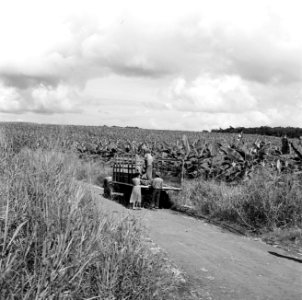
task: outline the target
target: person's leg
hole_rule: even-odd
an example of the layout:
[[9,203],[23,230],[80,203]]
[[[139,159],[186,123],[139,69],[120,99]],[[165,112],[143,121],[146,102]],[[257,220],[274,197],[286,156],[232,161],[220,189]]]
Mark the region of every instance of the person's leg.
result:
[[153,189],[152,198],[151,204],[151,208],[154,208],[155,207],[157,194],[156,193],[157,190],[155,189]]
[[159,204],[161,192],[161,190],[156,190],[156,199],[155,208],[159,208]]
[[135,196],[134,209],[137,209],[138,208],[139,196],[137,192],[137,190]]
[[146,169],[146,173],[147,177],[148,180],[152,180],[152,165],[148,165]]

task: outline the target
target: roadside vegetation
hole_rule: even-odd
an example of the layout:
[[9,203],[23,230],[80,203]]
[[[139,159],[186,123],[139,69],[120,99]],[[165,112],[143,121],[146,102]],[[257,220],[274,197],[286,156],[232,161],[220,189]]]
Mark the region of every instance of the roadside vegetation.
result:
[[267,240],[283,242],[290,242],[302,246],[302,181],[299,179],[287,174],[278,175],[270,172],[266,168],[262,167],[254,172],[250,179],[239,184],[233,185],[223,182],[213,181],[215,180],[207,181],[200,179],[186,181],[182,190],[175,199],[176,205],[189,208],[193,214],[205,217],[211,220],[220,221],[239,226],[243,232],[261,235]]
[[161,253],[153,254],[143,238],[140,226],[135,219],[128,217],[118,220],[97,209],[91,193],[75,180],[81,166],[73,153],[63,153],[53,150],[39,150],[34,151],[24,148],[14,154],[2,131],[0,158],[0,206],[1,210],[0,221],[0,299],[175,299],[177,283],[164,258]]

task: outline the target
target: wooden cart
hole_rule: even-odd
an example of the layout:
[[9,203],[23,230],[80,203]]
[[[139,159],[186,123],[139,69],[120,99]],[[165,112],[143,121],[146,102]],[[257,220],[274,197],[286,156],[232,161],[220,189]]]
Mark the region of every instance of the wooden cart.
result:
[[[141,179],[142,201],[142,206],[147,207],[150,205],[152,197],[152,189],[150,180],[144,179],[145,167],[145,160],[141,156],[130,154],[126,154],[121,156],[116,156],[112,165],[112,181],[107,185],[111,187],[113,195],[116,195],[120,197],[120,202],[127,206],[129,202],[133,186],[132,179],[136,173],[142,174]],[[153,162],[153,178],[156,172],[159,172],[164,181],[160,202],[160,206],[167,207],[172,204],[169,196],[171,191],[177,192],[181,190],[183,175],[183,162],[179,160],[155,158]]]

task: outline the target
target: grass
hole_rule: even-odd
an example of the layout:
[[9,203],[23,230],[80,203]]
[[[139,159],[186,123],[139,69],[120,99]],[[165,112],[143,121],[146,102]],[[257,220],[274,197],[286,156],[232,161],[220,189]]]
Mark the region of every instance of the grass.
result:
[[64,154],[53,151],[34,151],[23,149],[17,154],[13,154],[2,144],[0,155],[0,206],[4,207],[0,225],[0,299],[175,299],[177,292],[176,281],[166,264],[166,260],[161,253],[153,254],[143,239],[141,228],[136,219],[125,217],[119,221],[96,209],[91,193],[73,179],[78,175],[79,165],[73,154]]
[[269,244],[276,245],[280,245],[288,251],[301,254],[302,244],[302,229],[298,227],[291,227],[293,228],[288,228],[284,229],[276,228],[275,230],[263,234],[262,239]]
[[[176,199],[176,204],[183,205],[192,206],[195,211],[201,215],[239,225],[246,230],[258,233],[271,232],[280,232],[295,228],[302,229],[302,187],[296,179],[289,175],[273,175],[263,168],[258,170],[251,179],[241,184],[234,186],[229,185],[223,182],[198,180],[185,182],[183,190]],[[301,239],[301,234],[296,236]]]
[[112,168],[110,162],[106,163],[100,160],[96,161],[88,160],[80,160],[82,161],[77,161],[77,169],[75,177],[77,180],[102,187],[103,185],[104,178],[108,176],[112,176]]

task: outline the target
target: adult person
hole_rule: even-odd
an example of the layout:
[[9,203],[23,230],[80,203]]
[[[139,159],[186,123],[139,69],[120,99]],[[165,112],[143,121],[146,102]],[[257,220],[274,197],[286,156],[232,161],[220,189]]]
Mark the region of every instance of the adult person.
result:
[[140,177],[140,173],[136,173],[132,179],[133,186],[131,195],[130,200],[130,208],[136,209],[141,209],[141,194]]
[[145,157],[146,171],[147,178],[148,180],[152,180],[152,172],[153,158],[151,154],[151,152],[148,148],[145,153]]
[[152,197],[152,201],[151,208],[159,209],[159,204],[161,193],[163,186],[163,180],[164,179],[160,178],[160,173],[158,172],[156,172],[155,177],[152,181],[151,185],[152,185],[153,190]]

